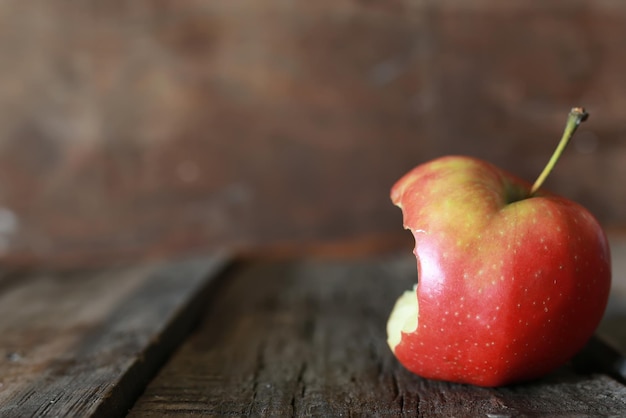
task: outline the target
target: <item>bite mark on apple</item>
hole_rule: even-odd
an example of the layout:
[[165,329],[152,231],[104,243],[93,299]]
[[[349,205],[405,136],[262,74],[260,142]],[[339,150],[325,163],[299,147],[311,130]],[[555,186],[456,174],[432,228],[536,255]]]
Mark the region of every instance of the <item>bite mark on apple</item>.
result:
[[418,326],[419,305],[416,292],[417,286],[415,285],[412,290],[406,291],[398,298],[390,315],[387,325],[387,343],[394,353],[397,345],[401,342],[403,333],[412,333],[416,331]]

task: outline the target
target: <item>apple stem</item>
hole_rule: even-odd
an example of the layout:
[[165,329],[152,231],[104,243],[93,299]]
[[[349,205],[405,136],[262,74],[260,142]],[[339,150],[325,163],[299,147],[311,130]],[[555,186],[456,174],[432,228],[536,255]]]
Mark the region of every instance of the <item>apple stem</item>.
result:
[[530,198],[534,195],[543,184],[545,180],[552,170],[581,122],[585,121],[588,117],[588,114],[583,107],[575,107],[570,110],[563,134],[559,143],[551,158],[533,185],[530,192]]

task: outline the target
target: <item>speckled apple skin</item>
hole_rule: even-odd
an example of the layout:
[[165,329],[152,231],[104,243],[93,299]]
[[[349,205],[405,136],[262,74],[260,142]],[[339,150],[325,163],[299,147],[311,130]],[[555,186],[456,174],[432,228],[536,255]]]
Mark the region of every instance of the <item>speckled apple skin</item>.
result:
[[391,194],[392,202],[402,209],[405,227],[414,234],[418,273],[417,295],[419,306],[418,328],[412,333],[404,333],[394,352],[399,361],[409,370],[423,377],[486,386],[498,386],[540,377],[565,364],[584,346],[598,325],[606,307],[611,282],[610,253],[606,237],[598,222],[585,208],[567,199],[543,192],[529,199],[530,185],[488,163],[468,157],[444,157],[416,167],[394,184]]

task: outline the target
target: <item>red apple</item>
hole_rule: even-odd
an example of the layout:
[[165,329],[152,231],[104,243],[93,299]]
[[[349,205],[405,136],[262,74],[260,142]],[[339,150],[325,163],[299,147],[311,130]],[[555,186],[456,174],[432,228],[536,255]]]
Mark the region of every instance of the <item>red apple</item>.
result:
[[[583,207],[569,200],[538,189],[543,179],[534,186],[488,163],[473,158],[452,156],[437,159],[414,168],[392,187],[392,202],[402,209],[405,227],[414,234],[419,284],[398,299],[387,326],[389,344],[396,357],[407,369],[423,377],[486,386],[498,386],[540,377],[563,365],[581,349],[596,329],[606,307],[611,279],[609,248],[605,234],[596,219]],[[566,143],[586,114],[582,109],[573,109],[561,144]],[[544,179],[551,167],[539,177]],[[550,161],[553,167],[558,155]]]

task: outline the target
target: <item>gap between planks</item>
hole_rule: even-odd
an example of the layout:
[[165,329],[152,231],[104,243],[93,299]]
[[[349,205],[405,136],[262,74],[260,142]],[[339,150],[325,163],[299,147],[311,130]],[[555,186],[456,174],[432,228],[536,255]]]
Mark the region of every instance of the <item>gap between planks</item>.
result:
[[214,279],[229,265],[229,258],[224,253],[205,258],[75,271],[45,271],[13,272],[0,278],[0,416],[52,416],[56,417],[93,416],[124,416],[158,369],[196,323]]
[[250,263],[232,271],[215,294],[202,323],[161,370],[131,410],[129,417],[182,417],[191,415],[212,416],[463,416],[626,416],[626,387],[594,366],[586,370],[579,364],[584,358],[537,381],[508,387],[492,389],[425,380],[410,374],[395,361],[385,342],[385,322],[397,295],[412,286],[415,279],[415,260],[411,255],[347,261],[300,260]]

